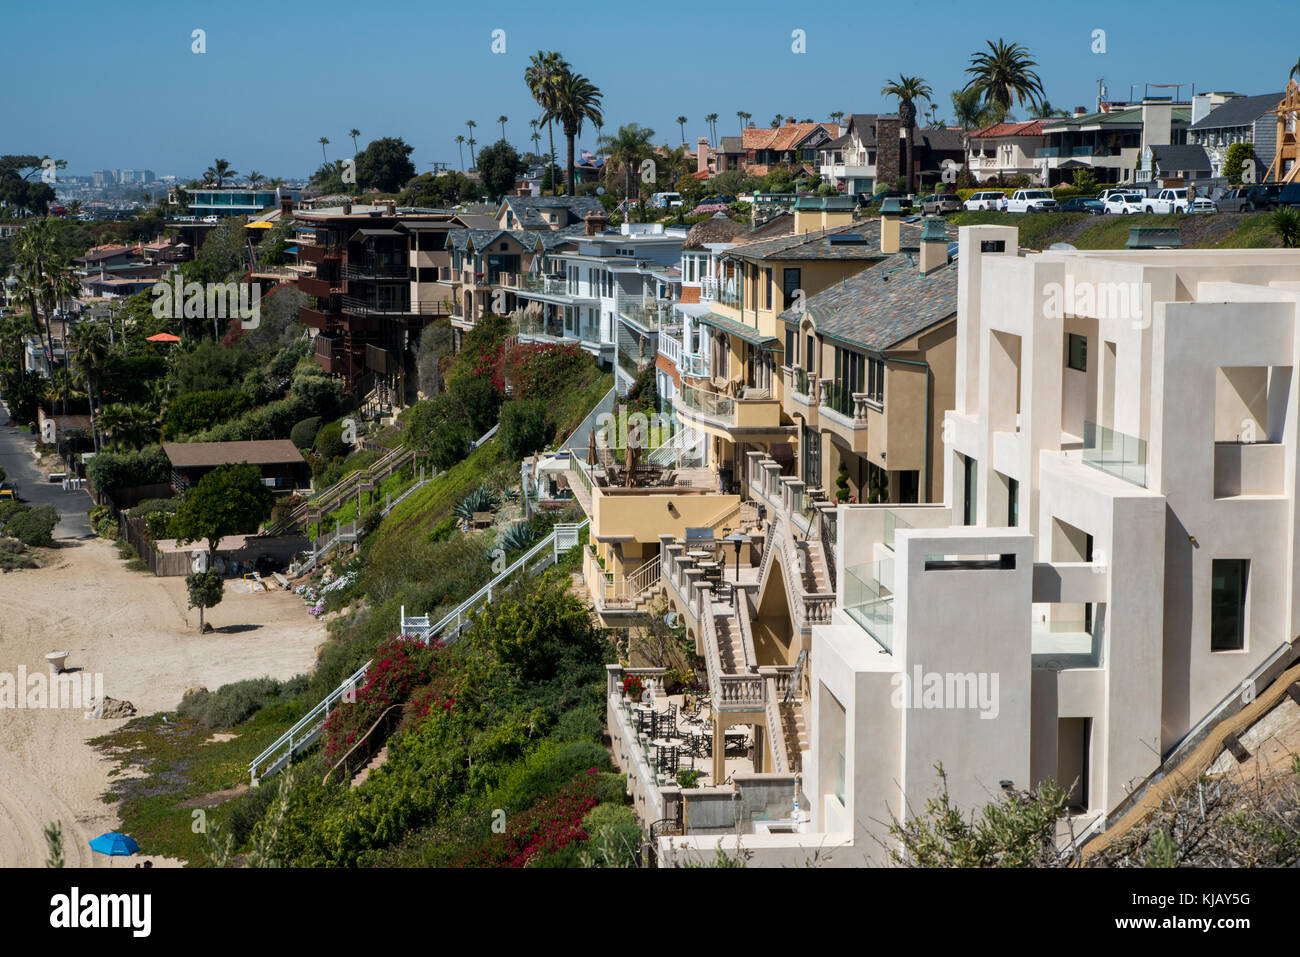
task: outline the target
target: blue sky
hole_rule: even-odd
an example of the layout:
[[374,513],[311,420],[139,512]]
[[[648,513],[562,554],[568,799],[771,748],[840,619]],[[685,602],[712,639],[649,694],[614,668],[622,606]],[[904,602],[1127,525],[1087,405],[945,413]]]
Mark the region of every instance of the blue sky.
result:
[[[530,148],[528,120],[538,114],[521,79],[531,53],[556,49],[603,90],[607,128],[634,121],[655,129],[657,142],[679,142],[675,116],[687,115],[687,140],[707,134],[703,116],[716,111],[722,135],[737,133],[739,109],[765,127],[776,113],[822,119],[831,111],[874,112],[896,108],[878,94],[883,82],[903,72],[924,77],[934,89],[942,115],[951,116],[948,92],[961,86],[970,54],[998,36],[1029,47],[1052,103],[1062,108],[1093,105],[1103,75],[1111,98],[1127,98],[1131,84],[1176,83],[1254,94],[1280,90],[1300,54],[1300,3],[1265,0],[1252,4],[1250,18],[1237,18],[1222,0],[1138,3],[1103,0],[1089,4],[975,5],[955,0],[904,0],[830,5],[830,11],[768,0],[610,5],[538,2],[448,3],[438,0],[263,0],[259,3],[47,2],[5,8],[6,40],[0,62],[0,152],[47,154],[69,160],[69,172],[83,174],[102,167],[149,168],[160,174],[193,175],[221,156],[239,170],[288,177],[306,175],[321,163],[320,136],[330,138],[330,159],[352,154],[347,130],[359,127],[361,145],[381,135],[401,136],[416,149],[411,159],[422,172],[432,160],[459,164],[454,138],[473,118],[480,146],[499,138],[498,115],[508,115],[507,135],[518,148]],[[193,29],[206,30],[206,54],[191,53]],[[505,30],[505,54],[492,53],[492,31]],[[805,30],[806,53],[792,53],[794,30]],[[1093,53],[1093,30],[1105,30],[1106,53]],[[594,132],[586,130],[579,145],[594,146]]]

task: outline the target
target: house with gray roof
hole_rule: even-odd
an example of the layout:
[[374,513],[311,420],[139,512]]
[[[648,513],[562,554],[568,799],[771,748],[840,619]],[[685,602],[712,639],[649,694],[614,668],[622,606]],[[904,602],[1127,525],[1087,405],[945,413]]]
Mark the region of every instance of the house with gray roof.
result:
[[508,196],[503,198],[495,214],[498,226],[503,229],[548,230],[558,230],[582,224],[588,214],[604,215],[603,206],[597,196]]
[[1188,131],[1189,142],[1204,149],[1209,159],[1212,177],[1222,177],[1228,149],[1233,143],[1246,143],[1252,145],[1256,158],[1258,178],[1261,178],[1276,150],[1277,117],[1274,111],[1285,94],[1279,93],[1250,96],[1234,94],[1203,94],[1196,98],[1199,102],[1202,96],[1222,98],[1220,103],[1203,116],[1194,120]]

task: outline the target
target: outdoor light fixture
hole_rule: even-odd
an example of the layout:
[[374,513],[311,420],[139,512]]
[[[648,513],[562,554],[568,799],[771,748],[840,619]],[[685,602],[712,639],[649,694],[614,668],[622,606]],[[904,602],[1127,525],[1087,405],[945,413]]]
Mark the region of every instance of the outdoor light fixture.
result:
[[728,541],[734,543],[736,556],[735,561],[735,580],[738,586],[739,578],[739,563],[740,551],[742,543],[750,541],[749,536],[742,533],[734,532],[724,537],[724,541]]
[[1013,785],[1013,781],[1009,779],[1004,779],[999,782],[999,785],[1002,789],[1007,790],[1011,789]]

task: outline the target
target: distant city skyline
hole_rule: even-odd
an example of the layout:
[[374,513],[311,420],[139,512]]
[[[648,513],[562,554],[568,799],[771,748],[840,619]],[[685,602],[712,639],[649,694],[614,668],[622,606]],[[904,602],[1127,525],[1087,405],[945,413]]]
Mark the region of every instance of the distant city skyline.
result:
[[[534,149],[529,122],[540,114],[522,79],[532,53],[557,49],[604,93],[605,134],[630,121],[655,129],[655,143],[679,143],[678,115],[687,116],[686,142],[708,134],[705,115],[716,112],[718,135],[736,135],[743,110],[762,128],[776,115],[827,119],[830,112],[893,112],[897,103],[879,94],[885,82],[901,73],[923,77],[933,89],[940,118],[953,119],[949,93],[963,86],[970,55],[999,37],[1024,45],[1037,61],[1048,99],[1056,108],[1094,107],[1099,78],[1105,77],[1110,99],[1128,99],[1131,83],[1140,97],[1144,84],[1183,83],[1183,95],[1211,90],[1255,94],[1280,91],[1299,52],[1300,16],[1293,4],[1264,0],[1251,10],[1273,28],[1249,32],[1249,43],[1230,43],[1213,25],[1224,17],[1222,4],[1199,0],[1169,6],[1168,17],[1113,0],[1101,0],[1087,8],[1047,7],[1000,27],[955,0],[848,8],[837,19],[763,0],[736,9],[669,2],[653,8],[659,23],[629,29],[620,11],[588,11],[574,23],[534,4],[513,1],[462,10],[405,1],[365,6],[365,30],[340,30],[358,15],[354,3],[285,1],[273,5],[236,2],[218,12],[145,4],[144,15],[124,16],[121,8],[72,3],[15,7],[4,14],[12,36],[42,41],[10,44],[0,64],[6,152],[46,154],[67,160],[69,176],[110,168],[148,168],[183,181],[198,176],[219,156],[243,174],[255,168],[268,178],[303,179],[320,166],[322,135],[330,160],[353,155],[349,129],[360,129],[359,147],[380,136],[399,136],[415,148],[411,159],[418,173],[438,162],[461,168],[456,141],[472,118],[479,148],[500,138],[499,115],[507,116],[507,138],[520,152]],[[595,147],[596,131],[588,126],[578,138],[577,151]],[[202,30],[206,53],[194,53],[194,30]],[[557,129],[555,147],[563,163],[564,139]],[[930,104],[920,103],[920,123]]]

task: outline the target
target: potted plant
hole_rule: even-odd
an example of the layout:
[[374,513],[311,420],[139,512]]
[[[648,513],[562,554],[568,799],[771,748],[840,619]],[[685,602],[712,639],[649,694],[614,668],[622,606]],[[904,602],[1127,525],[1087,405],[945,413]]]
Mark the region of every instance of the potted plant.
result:
[[624,676],[622,684],[624,695],[634,702],[640,702],[644,691],[644,684],[640,676],[634,675]]

